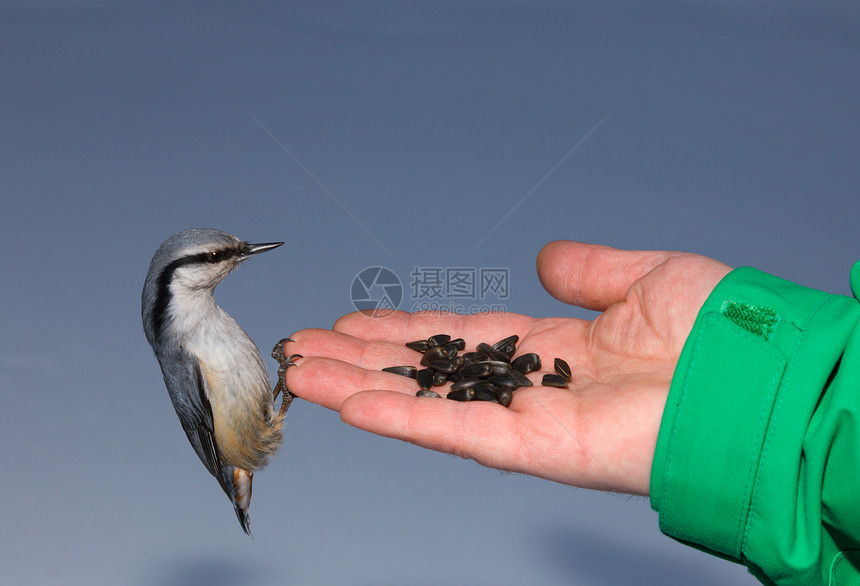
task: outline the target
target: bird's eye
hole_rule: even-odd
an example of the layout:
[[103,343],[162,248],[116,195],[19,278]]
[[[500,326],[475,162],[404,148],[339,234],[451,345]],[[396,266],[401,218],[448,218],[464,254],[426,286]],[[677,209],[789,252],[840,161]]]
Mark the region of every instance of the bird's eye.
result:
[[222,251],[213,251],[208,253],[206,258],[208,262],[213,264],[218,263],[222,261],[224,256]]

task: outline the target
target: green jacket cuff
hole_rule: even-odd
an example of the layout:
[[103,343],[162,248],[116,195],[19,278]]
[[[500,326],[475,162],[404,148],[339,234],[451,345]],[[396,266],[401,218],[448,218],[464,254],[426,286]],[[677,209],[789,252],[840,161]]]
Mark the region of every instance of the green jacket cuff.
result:
[[[860,306],[855,299],[806,288],[745,266],[729,273],[715,288],[700,311],[677,364],[663,416],[652,468],[650,491],[652,507],[659,513],[660,528],[666,535],[712,553],[745,564],[762,582],[776,584],[835,584],[839,573],[856,580],[860,546],[860,513],[857,506],[860,483],[857,464],[860,455]],[[852,289],[860,292],[860,262],[852,269]]]

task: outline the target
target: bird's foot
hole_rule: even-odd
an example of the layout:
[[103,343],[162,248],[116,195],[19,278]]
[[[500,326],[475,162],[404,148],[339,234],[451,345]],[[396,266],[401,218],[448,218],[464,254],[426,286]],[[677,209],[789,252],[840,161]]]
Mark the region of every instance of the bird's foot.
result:
[[279,413],[279,416],[283,417],[290,405],[294,397],[286,385],[285,376],[286,371],[289,366],[296,366],[295,359],[304,357],[300,354],[293,354],[288,357],[285,353],[285,343],[294,341],[290,338],[284,338],[275,345],[272,352],[272,356],[279,364],[278,374],[277,375],[278,379],[273,391],[273,400],[277,399],[278,395],[282,394],[282,401]]

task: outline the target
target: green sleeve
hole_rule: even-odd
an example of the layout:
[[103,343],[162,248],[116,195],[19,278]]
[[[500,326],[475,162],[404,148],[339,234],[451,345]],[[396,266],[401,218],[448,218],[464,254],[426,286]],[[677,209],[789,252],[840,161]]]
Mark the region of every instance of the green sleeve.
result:
[[674,539],[743,564],[763,583],[785,585],[860,584],[860,303],[860,261],[851,271],[851,283],[855,298],[830,294],[803,287],[747,267],[732,270],[715,288],[700,311],[676,367],[661,424],[650,480],[651,505],[659,514],[660,529]]

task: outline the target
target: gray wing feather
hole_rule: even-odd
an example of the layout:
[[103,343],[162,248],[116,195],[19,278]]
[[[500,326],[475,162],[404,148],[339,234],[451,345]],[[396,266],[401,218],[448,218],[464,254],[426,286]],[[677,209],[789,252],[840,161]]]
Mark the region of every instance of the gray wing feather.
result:
[[[176,366],[168,371],[162,368],[167,389],[178,417],[192,447],[211,475],[216,478],[224,491],[233,503],[237,495],[233,483],[233,467],[225,464],[221,460],[214,435],[213,415],[206,390],[206,382],[196,358],[183,351],[176,353],[168,363]],[[158,360],[163,365],[167,361]]]
[[[237,517],[245,533],[250,535],[248,514],[236,502],[237,490],[234,484],[234,467],[223,463],[215,440],[212,410],[208,399],[206,379],[202,372],[197,359],[183,350],[179,350],[167,361],[159,359],[169,395],[182,426],[192,447],[211,475],[217,479],[222,489],[233,505]],[[164,363],[173,365],[170,371],[164,368]]]

